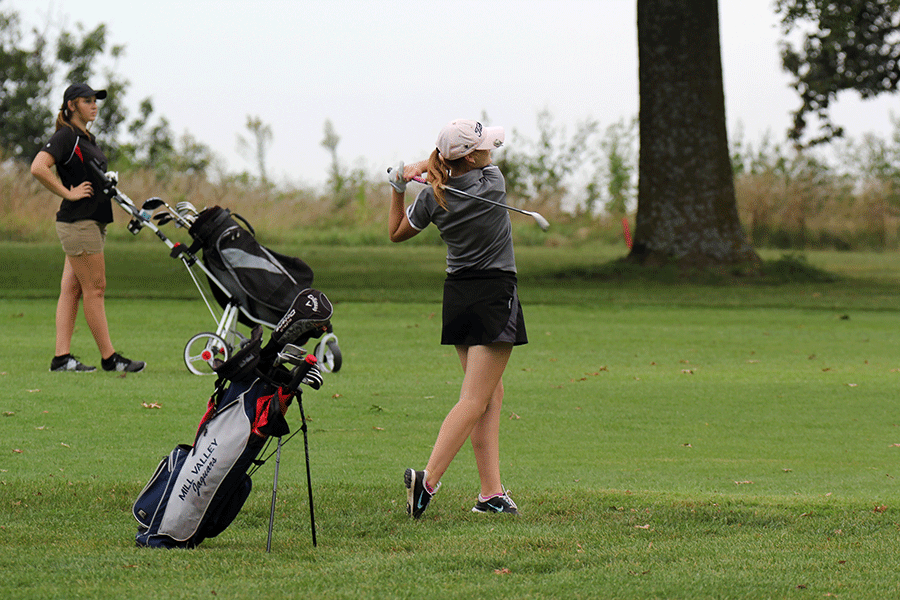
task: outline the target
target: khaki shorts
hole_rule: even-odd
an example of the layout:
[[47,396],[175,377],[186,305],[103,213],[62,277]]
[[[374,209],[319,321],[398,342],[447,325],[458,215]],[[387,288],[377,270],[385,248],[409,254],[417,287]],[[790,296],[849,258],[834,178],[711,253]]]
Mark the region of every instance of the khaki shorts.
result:
[[82,220],[72,223],[56,222],[56,230],[64,251],[67,255],[76,256],[84,254],[99,254],[103,252],[107,225],[93,220]]

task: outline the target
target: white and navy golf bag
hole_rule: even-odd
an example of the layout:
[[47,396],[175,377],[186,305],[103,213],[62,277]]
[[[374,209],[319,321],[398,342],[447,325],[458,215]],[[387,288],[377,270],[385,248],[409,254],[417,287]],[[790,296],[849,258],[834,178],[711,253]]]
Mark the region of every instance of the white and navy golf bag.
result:
[[[246,344],[228,362],[216,364],[216,389],[200,422],[193,445],[179,444],[163,459],[133,505],[133,514],[138,523],[137,545],[162,548],[193,547],[225,530],[237,516],[251,492],[252,484],[248,471],[261,464],[258,458],[269,437],[280,438],[290,432],[284,415],[293,399],[297,399],[303,422],[300,383],[317,389],[323,384],[314,355],[306,355],[292,364],[290,369],[275,360],[286,342],[302,339],[307,332],[331,316],[331,305],[321,292],[317,292],[320,311],[316,313],[297,311],[308,300],[300,296],[279,324],[266,348],[261,347],[262,328],[257,326]],[[306,435],[306,424],[302,423],[302,430]]]

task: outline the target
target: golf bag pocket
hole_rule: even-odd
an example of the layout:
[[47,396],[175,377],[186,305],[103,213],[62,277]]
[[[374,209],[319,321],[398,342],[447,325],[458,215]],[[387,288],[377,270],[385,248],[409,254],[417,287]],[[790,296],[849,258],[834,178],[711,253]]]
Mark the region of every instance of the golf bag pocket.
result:
[[132,513],[138,524],[137,544],[141,546],[148,546],[154,524],[158,527],[159,520],[166,509],[172,490],[175,478],[182,468],[185,459],[192,450],[191,446],[179,443],[170,454],[162,459],[152,477],[139,495],[132,508]]
[[267,392],[271,395],[271,387],[258,380],[247,384],[233,383],[224,393],[214,409],[204,417],[193,446],[178,445],[160,464],[150,481],[135,502],[133,513],[140,526],[136,538],[137,545],[166,548],[198,546],[205,538],[217,536],[235,519],[248,497],[253,485],[247,472],[262,449],[266,439],[252,432],[259,396]]

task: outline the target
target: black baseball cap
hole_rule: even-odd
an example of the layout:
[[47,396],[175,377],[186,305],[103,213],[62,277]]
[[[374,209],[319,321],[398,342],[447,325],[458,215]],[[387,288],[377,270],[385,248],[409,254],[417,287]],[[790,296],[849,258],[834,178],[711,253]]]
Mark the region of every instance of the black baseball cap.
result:
[[107,96],[107,90],[99,90],[95,91],[91,87],[84,83],[77,83],[69,86],[64,93],[64,102],[66,102],[79,98],[94,96],[99,100],[105,99]]

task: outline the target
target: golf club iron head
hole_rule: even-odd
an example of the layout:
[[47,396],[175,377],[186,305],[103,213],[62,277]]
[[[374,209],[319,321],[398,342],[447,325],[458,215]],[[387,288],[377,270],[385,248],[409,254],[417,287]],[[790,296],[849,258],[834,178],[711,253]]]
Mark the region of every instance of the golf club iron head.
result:
[[281,351],[277,353],[277,358],[275,362],[276,366],[284,364],[298,365],[304,361],[307,351],[303,348],[293,344],[286,344]]

